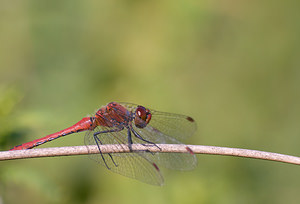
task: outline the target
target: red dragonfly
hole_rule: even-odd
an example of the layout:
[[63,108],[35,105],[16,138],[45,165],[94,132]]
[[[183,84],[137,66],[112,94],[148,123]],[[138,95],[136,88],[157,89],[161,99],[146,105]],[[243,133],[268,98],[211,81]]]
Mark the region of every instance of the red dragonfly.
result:
[[[197,163],[197,159],[190,148],[186,147],[189,153],[152,153],[148,151],[132,151],[132,144],[154,145],[159,148],[156,144],[181,144],[180,140],[190,136],[196,131],[196,123],[191,117],[182,115],[151,110],[139,105],[128,103],[121,103],[111,102],[105,106],[101,107],[93,117],[85,117],[75,124],[70,127],[53,134],[14,147],[10,150],[17,150],[30,149],[63,136],[78,132],[87,131],[85,138],[85,145],[97,145],[100,154],[90,154],[90,157],[106,167],[113,172],[151,184],[156,185],[163,185],[163,178],[160,172],[159,165],[172,169],[183,170],[189,170],[194,168]],[[132,152],[128,153],[114,153],[102,154],[100,146],[104,144],[112,144],[121,145],[118,147],[123,148],[122,144],[126,144]]]

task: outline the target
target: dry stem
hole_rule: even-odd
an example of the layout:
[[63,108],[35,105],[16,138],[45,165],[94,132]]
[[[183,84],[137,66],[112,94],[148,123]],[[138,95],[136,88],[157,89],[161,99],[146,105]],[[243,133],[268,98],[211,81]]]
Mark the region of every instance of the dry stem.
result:
[[[187,145],[195,154],[201,154],[224,155],[231,156],[244,157],[267,160],[288,163],[293,164],[300,165],[300,157],[268,152],[253,150],[234,148],[212,146],[194,145]],[[27,150],[4,151],[0,152],[0,160],[8,160],[29,158],[46,157],[63,156],[78,155],[82,155],[91,153],[94,154],[99,153],[97,146],[89,146],[90,153],[86,146],[73,146],[71,147],[40,148]],[[188,152],[186,145],[173,144],[157,144],[161,149],[161,150],[154,146],[145,146],[137,144],[133,146],[133,150],[148,150],[152,152],[177,152],[184,153]],[[115,153],[130,152],[127,145],[118,146],[120,145],[102,145],[101,148],[102,153]]]

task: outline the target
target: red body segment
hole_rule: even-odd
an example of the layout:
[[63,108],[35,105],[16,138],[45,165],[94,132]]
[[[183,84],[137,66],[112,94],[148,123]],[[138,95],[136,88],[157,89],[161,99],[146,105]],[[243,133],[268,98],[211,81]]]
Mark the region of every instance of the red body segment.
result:
[[100,126],[109,127],[111,127],[121,125],[127,125],[130,117],[131,117],[131,115],[129,111],[126,108],[119,104],[114,102],[112,102],[107,105],[101,108],[96,112],[95,117],[95,123]]
[[130,113],[126,108],[119,104],[114,102],[111,102],[105,106],[101,107],[96,113],[94,117],[86,117],[82,119],[78,122],[70,127],[55,133],[46,136],[42,138],[38,139],[16,146],[9,150],[19,150],[30,149],[40,145],[58,138],[64,136],[74,133],[80,132],[88,130],[94,130],[98,126],[110,127],[117,126],[115,127],[127,125],[130,117],[132,117]]
[[19,150],[30,149],[37,146],[45,143],[49,141],[51,141],[60,137],[68,135],[73,133],[80,132],[88,130],[92,130],[96,127],[94,122],[93,121],[94,119],[89,117],[85,117],[77,123],[70,127],[53,134],[48,135],[42,138],[34,140],[30,142],[25,143],[21,145],[16,146],[9,150]]

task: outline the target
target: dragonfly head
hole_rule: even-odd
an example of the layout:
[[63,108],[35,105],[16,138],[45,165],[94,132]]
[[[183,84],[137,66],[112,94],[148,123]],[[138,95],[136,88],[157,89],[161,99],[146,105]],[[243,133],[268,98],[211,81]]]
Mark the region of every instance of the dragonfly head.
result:
[[135,126],[139,128],[143,128],[147,126],[147,125],[150,121],[151,120],[151,116],[152,116],[149,109],[146,109],[146,108],[142,106],[138,106],[136,109],[135,113],[135,117],[134,122],[135,122]]

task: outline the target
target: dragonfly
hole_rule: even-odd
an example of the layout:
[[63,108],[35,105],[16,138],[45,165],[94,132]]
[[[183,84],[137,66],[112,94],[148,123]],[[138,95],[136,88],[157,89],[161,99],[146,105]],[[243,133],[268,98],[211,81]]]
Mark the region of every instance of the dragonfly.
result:
[[[21,150],[33,148],[58,138],[75,133],[86,131],[85,142],[90,153],[89,145],[97,145],[100,154],[89,154],[89,157],[112,171],[121,175],[154,185],[163,185],[164,181],[162,174],[159,167],[162,166],[170,169],[181,170],[190,170],[195,168],[197,164],[197,159],[192,150],[186,145],[187,153],[170,153],[143,151],[133,151],[132,144],[152,145],[160,149],[156,144],[182,144],[181,141],[193,135],[196,130],[196,121],[191,117],[178,114],[156,111],[137,104],[112,102],[102,107],[91,117],[85,117],[75,124],[67,128],[39,139],[16,146],[9,150]],[[119,149],[124,149],[124,145],[128,146],[130,152],[126,153],[102,153],[100,145],[113,144],[117,145]]]

